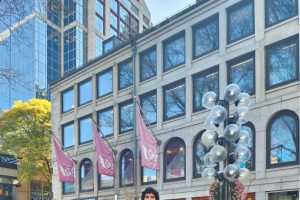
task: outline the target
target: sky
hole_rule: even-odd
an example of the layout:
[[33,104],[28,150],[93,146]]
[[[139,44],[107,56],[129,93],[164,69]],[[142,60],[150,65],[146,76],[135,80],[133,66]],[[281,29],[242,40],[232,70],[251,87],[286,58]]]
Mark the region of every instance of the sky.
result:
[[186,7],[190,4],[192,4],[197,0],[145,0],[147,4],[151,14],[151,20],[154,25],[161,21],[165,19],[169,16]]

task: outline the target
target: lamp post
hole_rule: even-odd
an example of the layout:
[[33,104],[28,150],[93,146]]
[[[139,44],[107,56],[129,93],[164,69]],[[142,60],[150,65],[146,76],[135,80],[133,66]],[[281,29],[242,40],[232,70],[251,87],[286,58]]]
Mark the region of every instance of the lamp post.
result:
[[[202,100],[202,105],[210,111],[204,122],[205,131],[202,136],[201,139],[202,144],[206,146],[210,150],[204,157],[204,162],[205,168],[203,172],[203,178],[212,179],[219,181],[222,189],[220,192],[221,200],[228,200],[231,195],[231,191],[229,191],[229,183],[239,178],[242,182],[250,178],[250,171],[246,168],[240,168],[240,163],[243,163],[249,160],[251,156],[251,151],[247,148],[249,137],[249,132],[241,129],[242,124],[248,123],[247,116],[249,111],[250,101],[250,96],[246,93],[241,93],[239,86],[235,84],[231,84],[225,87],[224,95],[222,100],[218,99],[217,94],[211,91],[204,94]],[[221,169],[218,173],[215,168],[217,163],[222,164]],[[232,115],[230,113],[230,103],[233,103],[234,107],[234,111]],[[218,130],[220,125],[223,125],[223,130]]]

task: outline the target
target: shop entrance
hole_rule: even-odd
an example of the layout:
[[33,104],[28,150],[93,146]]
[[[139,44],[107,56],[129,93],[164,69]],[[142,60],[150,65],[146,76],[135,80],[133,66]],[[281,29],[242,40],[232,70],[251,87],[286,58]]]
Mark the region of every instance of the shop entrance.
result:
[[12,185],[10,184],[0,184],[0,200],[12,200]]

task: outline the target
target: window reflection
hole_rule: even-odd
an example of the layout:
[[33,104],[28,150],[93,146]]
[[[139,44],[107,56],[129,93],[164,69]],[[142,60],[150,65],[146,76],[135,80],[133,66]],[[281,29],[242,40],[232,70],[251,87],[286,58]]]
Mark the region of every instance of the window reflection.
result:
[[166,120],[181,116],[185,114],[185,84],[184,80],[182,81],[181,81],[165,87],[164,90],[164,120]]
[[247,123],[242,125],[241,128],[243,130],[244,130],[248,131],[249,135],[248,145],[247,146],[251,152],[251,156],[249,160],[247,162],[243,163],[240,164],[240,167],[242,167],[246,168],[250,170],[254,170],[255,168],[255,129],[253,124],[249,122]]
[[86,159],[81,163],[80,168],[80,191],[94,190],[94,181],[93,164],[91,160],[87,159]]
[[121,163],[120,164],[120,175],[121,179],[120,182],[120,186],[133,185],[134,183],[134,164],[133,153],[129,150],[125,150],[122,154],[122,155],[120,159]]
[[140,54],[140,75],[141,81],[144,81],[152,77],[156,76],[157,66],[157,58],[156,47],[145,51]]
[[79,102],[79,106],[80,106],[89,102],[92,101],[92,82],[93,81],[89,80],[82,83],[79,83],[78,88],[79,86],[79,100],[78,98]]
[[63,183],[63,194],[67,194],[74,193],[75,192],[74,185],[70,183],[64,182]]
[[65,148],[69,147],[74,146],[75,142],[74,141],[74,123],[70,123],[70,124],[63,125],[63,147]]
[[79,136],[80,134],[79,142],[80,144],[85,143],[91,141],[92,141],[92,121],[91,117],[84,117],[86,118],[79,119]]
[[113,176],[99,175],[98,174],[99,180],[98,179],[99,183],[99,189],[108,188],[110,188],[114,186],[114,178]]
[[74,108],[74,91],[75,90],[71,89],[67,91],[64,91],[62,94],[62,111],[63,113],[71,110]]
[[143,114],[144,114],[147,120],[147,123],[154,124],[152,123],[156,123],[157,113],[157,98],[156,91],[150,93],[142,95],[140,98],[141,105]]
[[299,191],[284,191],[286,192],[281,192],[269,193],[268,196],[268,200],[299,200]]
[[101,133],[104,135],[106,136],[113,135],[113,120],[114,122],[113,115],[113,108],[109,108],[99,112],[98,115],[98,123]]
[[193,157],[194,159],[194,168],[193,166],[194,172],[194,177],[201,177],[203,171],[205,167],[204,162],[204,157],[207,152],[208,154],[208,149],[203,145],[201,141],[201,137],[204,132],[205,131],[201,131],[198,135],[196,139],[195,140],[193,149],[194,149]]
[[146,184],[149,183],[155,183],[157,180],[157,175],[156,170],[149,169],[144,167],[142,167],[142,183]]
[[113,73],[112,69],[109,69],[109,70],[98,75],[98,97],[104,96],[109,94],[112,93],[113,89]]
[[120,110],[120,133],[128,132],[133,130],[133,106],[132,102],[130,102],[126,103],[120,104],[119,108]]
[[123,89],[132,85],[133,83],[133,69],[131,59],[128,60],[123,62],[118,65],[119,73],[119,90]]

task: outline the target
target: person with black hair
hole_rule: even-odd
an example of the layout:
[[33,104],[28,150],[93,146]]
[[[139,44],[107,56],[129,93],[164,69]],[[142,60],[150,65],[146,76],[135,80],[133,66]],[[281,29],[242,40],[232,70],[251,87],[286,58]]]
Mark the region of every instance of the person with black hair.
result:
[[153,188],[151,187],[147,187],[149,188],[144,188],[146,189],[142,192],[142,196],[141,200],[159,200],[159,195],[157,191]]

